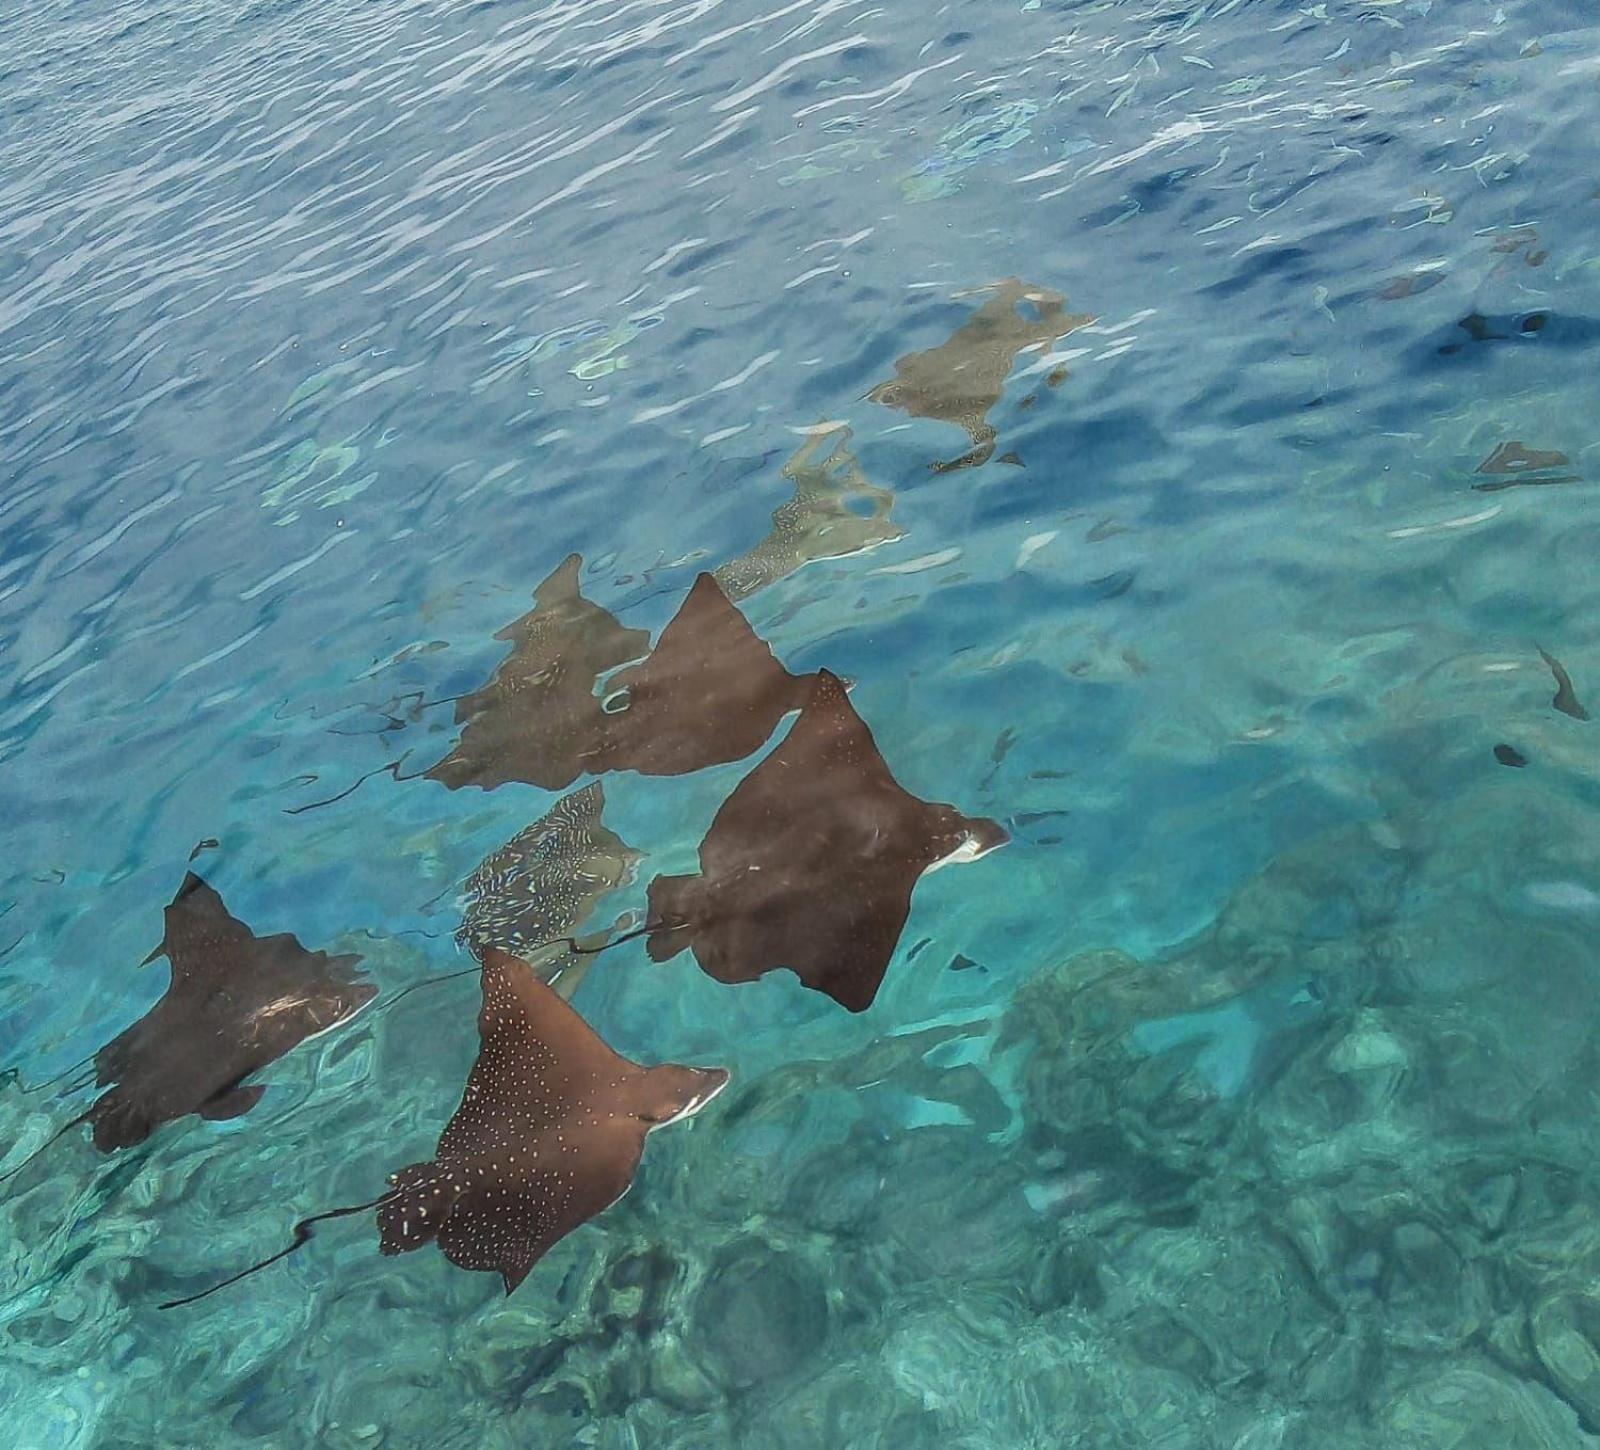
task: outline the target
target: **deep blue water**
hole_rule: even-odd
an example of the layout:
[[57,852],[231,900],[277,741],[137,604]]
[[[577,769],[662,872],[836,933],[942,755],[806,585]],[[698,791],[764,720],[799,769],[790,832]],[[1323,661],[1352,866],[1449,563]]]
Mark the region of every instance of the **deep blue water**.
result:
[[[731,1086],[693,1121],[653,1135],[632,1192],[558,1244],[514,1294],[430,1250],[380,1258],[370,1216],[330,1224],[297,1256],[182,1312],[156,1308],[282,1246],[296,1217],[382,1193],[385,1174],[430,1155],[477,1050],[475,982],[433,986],[304,1043],[259,1072],[260,1104],[227,1122],[184,1116],[112,1155],[76,1126],[0,1188],[0,1409],[16,1446],[1582,1446],[1600,1435],[1595,1158],[1600,711],[1600,174],[1600,29],[1585,3],[821,3],[20,2],[0,18],[0,1146],[11,1169],[95,1098],[33,1089],[98,1050],[162,996],[167,964],[144,966],[190,860],[253,931],[356,954],[384,994],[470,963],[454,941],[468,873],[563,794],[513,782],[487,792],[413,779],[457,741],[452,699],[484,685],[539,583],[576,551],[585,597],[654,636],[697,576],[760,551],[779,507],[820,479],[874,547],[769,566],[738,606],[791,671],[834,670],[905,788],[1008,827],[1004,849],[924,878],[876,1002],[855,1016],[784,972],[734,987],[628,944],[596,959],[573,1005],[628,1058],[726,1066]],[[694,871],[698,844],[751,759],[673,778],[607,775],[605,823],[644,859],[588,925],[642,917],[652,876]],[[924,354],[940,406],[892,407],[897,360]],[[974,405],[961,386],[999,357],[1002,382]],[[963,347],[1003,311],[1013,345]]]

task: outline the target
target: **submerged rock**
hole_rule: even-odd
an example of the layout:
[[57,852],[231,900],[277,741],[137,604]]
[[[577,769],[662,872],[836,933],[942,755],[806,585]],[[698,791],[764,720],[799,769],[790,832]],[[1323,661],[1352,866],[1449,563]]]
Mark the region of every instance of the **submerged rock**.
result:
[[1389,1244],[1388,1323],[1390,1342],[1411,1349],[1458,1348],[1478,1333],[1489,1313],[1489,1291],[1480,1264],[1464,1262],[1460,1253],[1433,1226],[1413,1220],[1396,1227]]
[[1413,1450],[1508,1450],[1512,1446],[1557,1450],[1589,1444],[1571,1408],[1542,1386],[1515,1380],[1474,1361],[1452,1361],[1441,1370],[1430,1370],[1404,1386],[1387,1406],[1382,1419],[1391,1444]]
[[1086,1247],[1057,1244],[1039,1258],[1028,1281],[1027,1297],[1030,1307],[1042,1314],[1069,1307],[1090,1315],[1104,1306],[1106,1296],[1098,1267],[1092,1253]]
[[732,1244],[712,1265],[693,1305],[691,1337],[696,1353],[715,1378],[732,1390],[743,1391],[780,1384],[808,1372],[828,1339],[830,1312],[823,1279],[812,1266],[793,1252],[772,1249],[752,1239]]
[[1575,1410],[1589,1433],[1600,1432],[1600,1306],[1592,1292],[1570,1291],[1550,1297],[1534,1311],[1531,1322],[1534,1347],[1540,1364],[1554,1387]]
[[648,1387],[651,1394],[676,1410],[694,1412],[709,1409],[722,1398],[715,1387],[677,1336],[666,1336],[652,1348],[647,1373]]

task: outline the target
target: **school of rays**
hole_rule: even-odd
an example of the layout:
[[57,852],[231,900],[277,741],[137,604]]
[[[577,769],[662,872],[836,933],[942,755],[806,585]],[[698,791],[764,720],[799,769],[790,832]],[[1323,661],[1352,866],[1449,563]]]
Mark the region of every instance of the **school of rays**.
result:
[[[533,607],[494,636],[511,647],[486,683],[456,700],[457,740],[421,777],[455,790],[512,786],[569,792],[483,860],[462,884],[456,942],[473,958],[481,989],[477,1057],[431,1159],[399,1167],[375,1199],[301,1219],[287,1248],[163,1307],[192,1303],[295,1252],[323,1220],[373,1211],[384,1255],[436,1244],[454,1265],[499,1276],[510,1294],[554,1244],[616,1202],[633,1183],[651,1130],[695,1116],[730,1080],[723,1067],[637,1064],[615,1053],[570,1003],[597,956],[640,935],[657,963],[688,951],[706,976],[733,989],[780,969],[854,1014],[870,1009],[891,966],[922,874],[943,862],[976,860],[1009,839],[1000,823],[917,797],[901,787],[839,677],[824,668],[794,674],[752,627],[739,603],[815,561],[844,559],[902,538],[889,516],[893,497],[864,476],[844,427],[815,428],[782,471],[795,490],[761,543],[695,579],[655,641],[583,595],[583,560],[570,554],[535,588]],[[87,1123],[101,1153],[126,1149],[191,1113],[215,1122],[248,1114],[267,1089],[246,1080],[302,1043],[429,983],[413,983],[382,1002],[356,956],[331,956],[287,934],[257,936],[192,869],[165,910],[165,932],[149,959],[166,958],[171,978],[164,997],[92,1058],[99,1097],[55,1136]],[[963,426],[976,448],[950,467],[976,466],[992,453],[996,432],[987,419],[1020,352],[1041,350],[1091,319],[1066,314],[1062,297],[1008,278],[945,345],[900,359],[896,378],[868,396],[894,409]],[[575,937],[605,897],[633,882],[643,856],[604,824],[604,774],[670,778],[751,759],[793,719],[786,732],[727,795],[700,844],[698,873],[653,877],[642,926]]]

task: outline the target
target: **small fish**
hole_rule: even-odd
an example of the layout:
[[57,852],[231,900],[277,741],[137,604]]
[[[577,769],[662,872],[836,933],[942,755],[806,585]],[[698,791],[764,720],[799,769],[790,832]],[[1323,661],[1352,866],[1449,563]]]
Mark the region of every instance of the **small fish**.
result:
[[1569,675],[1561,663],[1540,646],[1536,646],[1541,657],[1556,681],[1557,689],[1552,701],[1555,709],[1579,721],[1587,721],[1592,717],[1577,698]]
[[1526,896],[1537,905],[1555,910],[1594,914],[1600,911],[1600,893],[1578,882],[1566,880],[1531,882],[1525,889]]
[[1042,821],[1056,817],[1065,817],[1071,813],[1065,808],[1056,808],[1034,811],[1025,811],[1016,813],[1011,819],[1013,824],[1020,829],[1025,829]]
[[1473,484],[1474,491],[1493,492],[1521,486],[1546,486],[1580,482],[1577,475],[1557,471],[1570,466],[1570,461],[1566,455],[1556,450],[1530,449],[1519,440],[1510,440],[1499,445],[1477,468],[1476,473],[1486,476],[1485,480]]
[[1528,763],[1527,757],[1509,744],[1499,743],[1494,746],[1493,753],[1496,760],[1504,766],[1515,768],[1524,768]]
[[1541,471],[1569,466],[1570,461],[1566,455],[1556,450],[1529,449],[1519,440],[1510,440],[1499,445],[1479,467],[1477,471],[1484,474],[1516,474],[1533,471]]

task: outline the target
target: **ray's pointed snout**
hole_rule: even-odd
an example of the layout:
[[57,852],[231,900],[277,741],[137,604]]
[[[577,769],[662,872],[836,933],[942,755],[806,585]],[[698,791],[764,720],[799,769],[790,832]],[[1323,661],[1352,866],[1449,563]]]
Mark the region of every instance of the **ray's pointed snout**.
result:
[[974,861],[1007,844],[1011,839],[1009,831],[997,821],[985,818],[968,818],[967,823],[968,830],[964,850],[970,853],[963,858]]
[[1007,844],[1011,838],[1009,831],[997,821],[991,819],[962,817],[952,808],[946,807],[952,820],[953,847],[946,854],[934,861],[928,869],[933,872],[946,866],[971,863]]
[[669,1064],[650,1069],[646,1076],[647,1093],[639,1116],[654,1128],[689,1118],[700,1111],[727,1086],[731,1075],[723,1068],[695,1068]]

